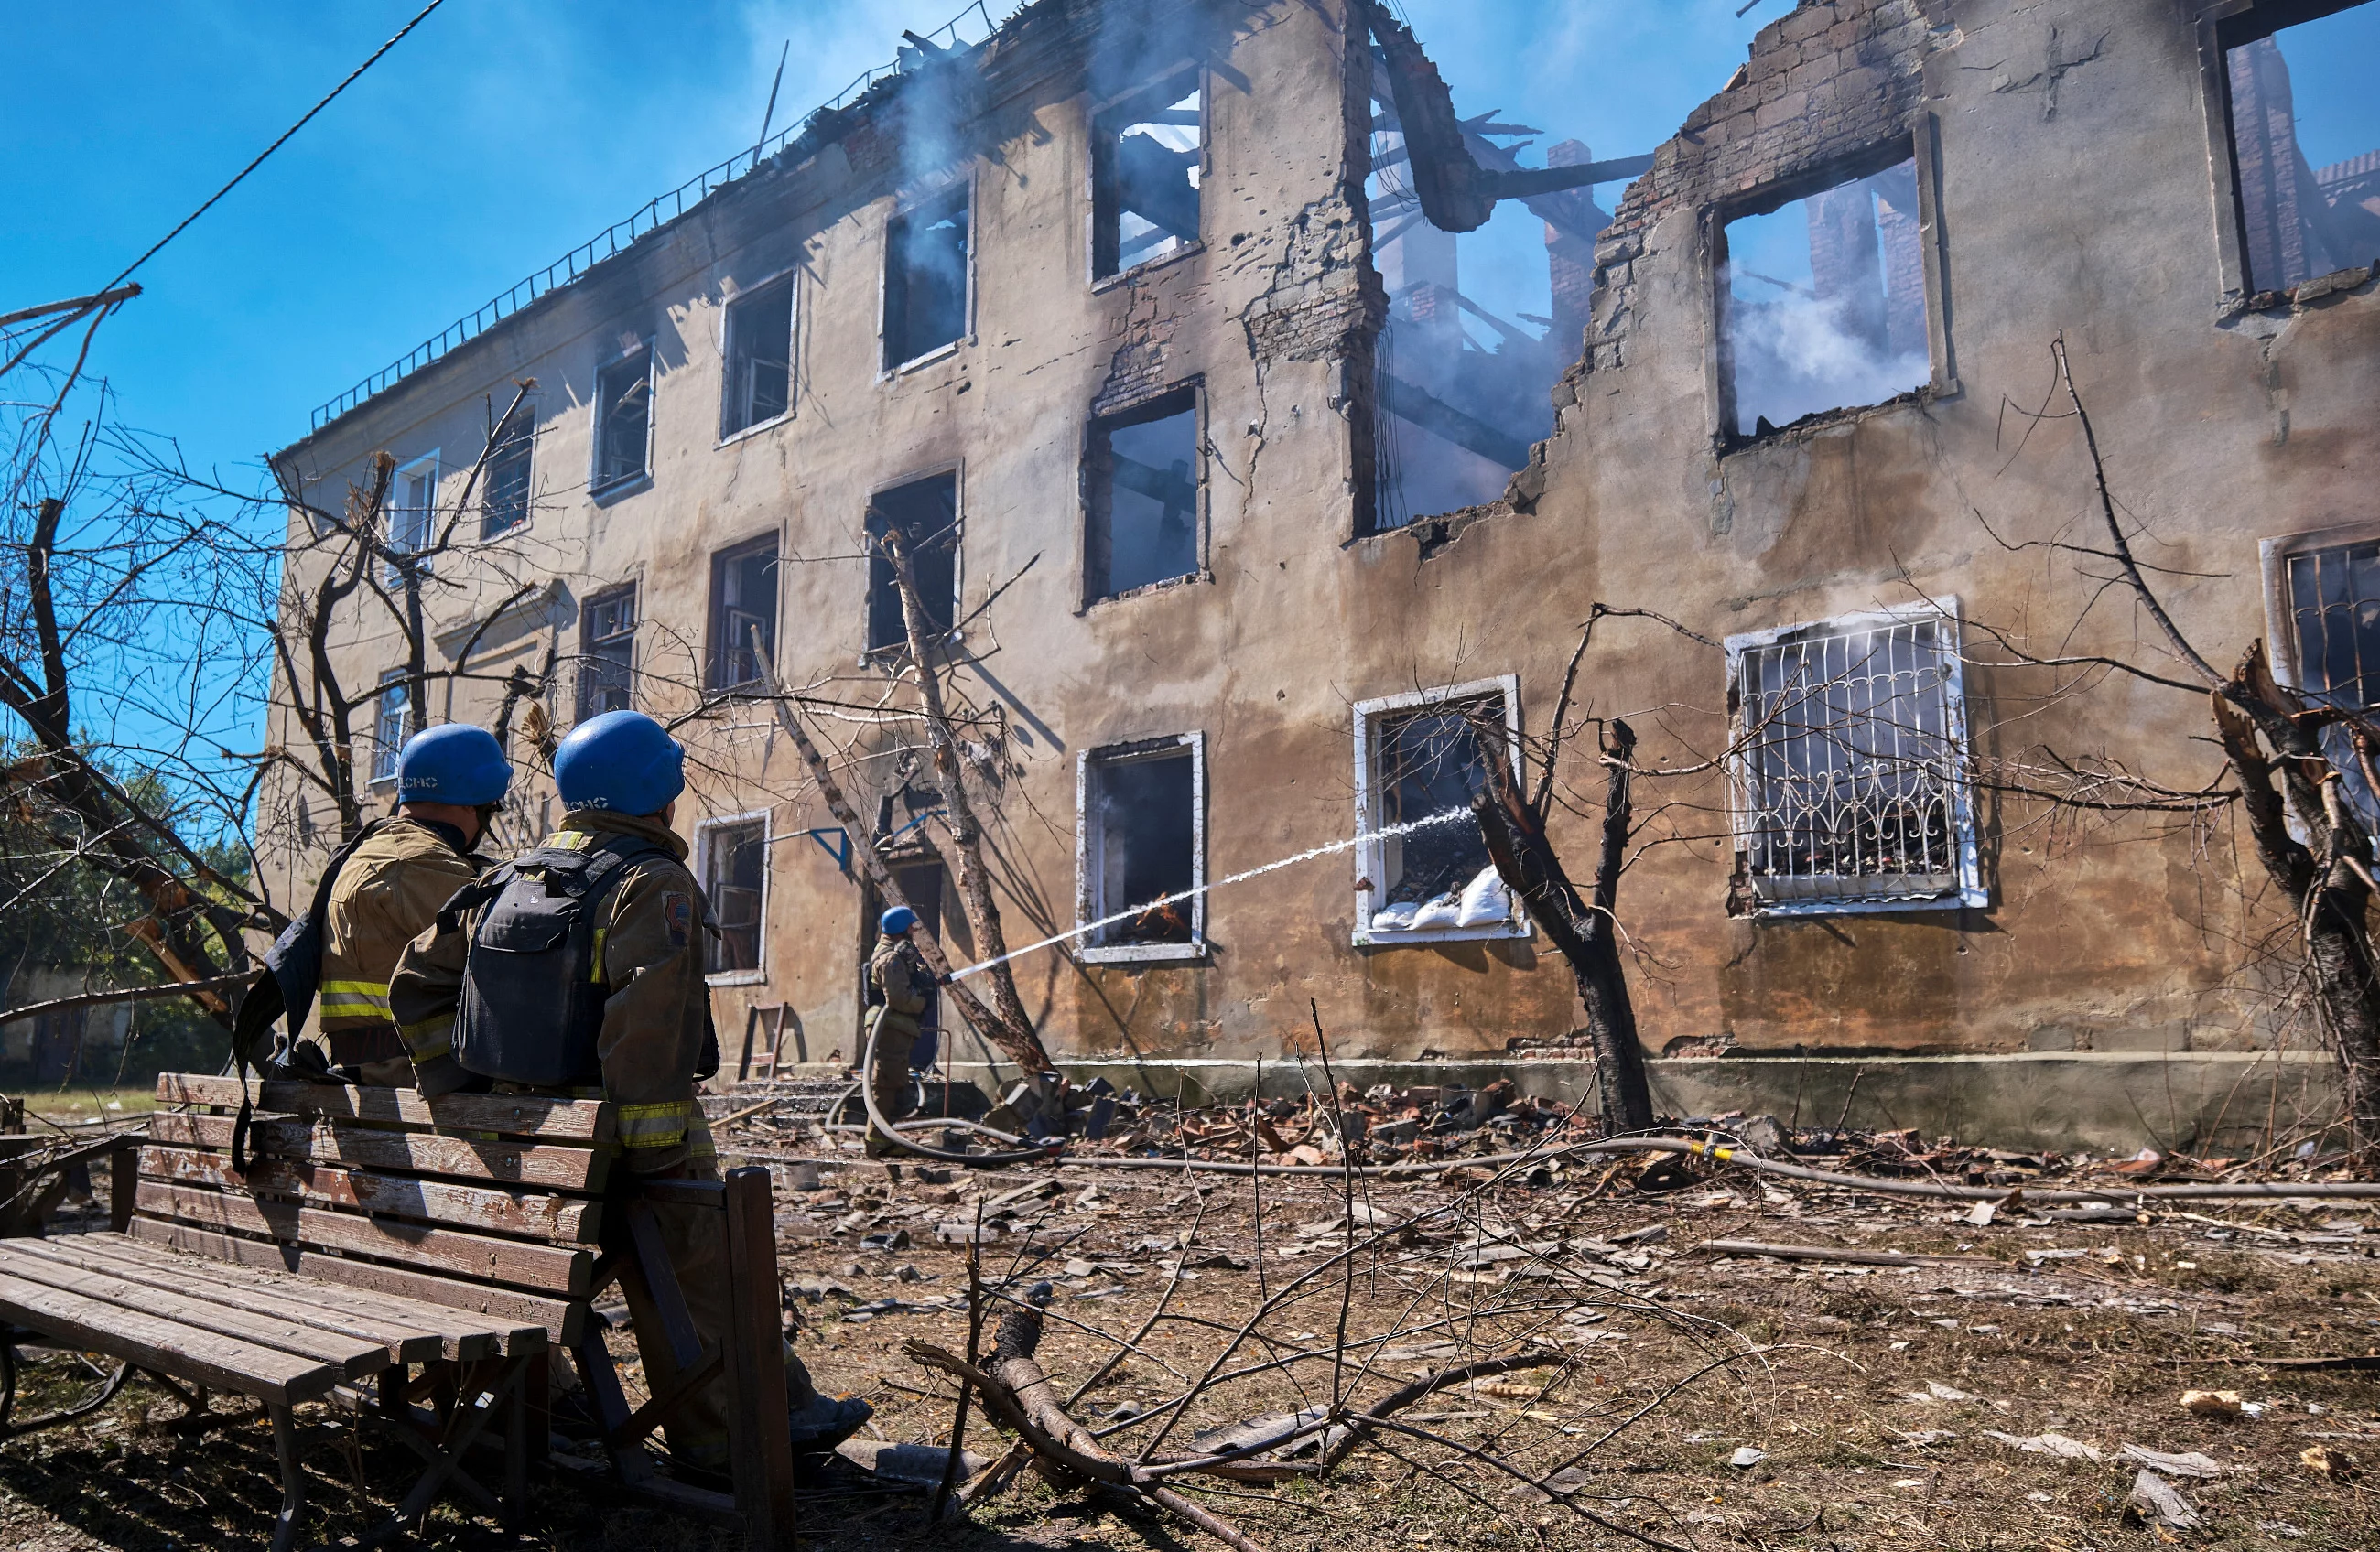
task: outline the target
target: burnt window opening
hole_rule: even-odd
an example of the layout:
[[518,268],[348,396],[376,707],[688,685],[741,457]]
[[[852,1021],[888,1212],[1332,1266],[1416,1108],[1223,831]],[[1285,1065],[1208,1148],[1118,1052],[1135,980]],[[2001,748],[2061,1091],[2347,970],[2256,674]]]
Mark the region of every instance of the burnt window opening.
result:
[[895,569],[881,542],[888,531],[897,531],[907,554],[929,637],[948,634],[955,618],[959,527],[957,474],[953,471],[929,477],[879,493],[871,502],[866,524],[869,552],[867,651],[905,648],[909,635]]
[[1729,639],[1727,647],[1735,731],[1736,876],[1729,907],[1733,915],[1810,915],[1985,904],[1977,864],[1956,618],[1931,610],[1834,621]]
[[524,399],[499,427],[492,438],[484,471],[481,537],[490,540],[528,521],[530,514],[532,464],[536,425],[533,403]]
[[791,409],[794,284],[791,274],[736,298],[725,308],[726,372],[722,435],[728,436],[783,417]]
[[1359,941],[1390,942],[1415,935],[1509,936],[1525,929],[1496,872],[1469,806],[1486,782],[1488,758],[1509,758],[1511,687],[1498,685],[1395,697],[1357,706],[1358,787],[1365,830],[1374,836],[1358,850],[1363,877],[1358,894]]
[[395,781],[402,748],[413,731],[410,697],[403,669],[390,669],[382,673],[375,699],[371,772],[370,780],[373,784]]
[[2373,90],[2372,74],[2380,62],[2380,5],[2266,4],[2224,21],[2220,28],[2236,206],[2250,292],[2281,291],[2321,276],[2380,261],[2380,95]]
[[650,343],[638,346],[598,371],[596,385],[596,459],[592,493],[601,494],[644,477],[649,471],[652,356]]
[[[2308,705],[2367,710],[2380,704],[2380,539],[2294,551],[2282,556],[2294,685]],[[2333,722],[2319,731],[2321,746],[2367,826],[2380,832],[2380,804],[2364,778],[2350,729]]]
[[706,972],[715,975],[756,972],[761,967],[762,930],[769,857],[766,818],[759,817],[709,824],[703,830],[703,889],[717,935],[703,931]]
[[[712,556],[708,686],[715,691],[740,688],[761,683],[763,663],[773,661],[779,566],[776,538],[772,535],[755,540]],[[757,630],[759,646],[757,656],[752,642]]]
[[1200,843],[1202,794],[1201,741],[1196,734],[1086,753],[1080,769],[1081,879],[1079,920],[1102,924],[1084,936],[1085,954],[1092,959],[1175,957],[1196,952],[1203,938],[1202,862]]
[[1196,69],[1184,71],[1125,105],[1101,115],[1093,137],[1093,277],[1106,278],[1177,251],[1198,239],[1200,231],[1204,96]]
[[[1369,424],[1371,498],[1358,530],[1378,532],[1500,499],[1511,478],[1554,429],[1553,386],[1582,350],[1593,281],[1595,241],[1611,219],[1585,186],[1500,202],[1486,225],[1462,235],[1437,227],[1423,212],[1404,136],[1377,50],[1367,200],[1371,256],[1390,299],[1386,321],[1373,340]],[[1544,131],[1500,122],[1492,112],[1463,115],[1463,146],[1483,169],[1522,170],[1521,153]],[[1545,147],[1545,167],[1582,165],[1596,160],[1585,143],[1565,139]],[[1537,258],[1541,244],[1545,300],[1539,304]],[[1492,307],[1481,293],[1508,298]]]
[[631,709],[638,590],[633,583],[595,594],[584,604],[581,619],[580,660],[577,676],[577,719],[582,721],[603,713]]
[[[388,562],[383,565],[383,580],[388,587],[402,586],[406,576],[405,559],[421,555],[434,544],[440,469],[438,455],[434,453],[407,462],[395,472],[385,498]],[[431,566],[427,558],[415,563],[425,572]]]
[[888,371],[960,340],[967,331],[971,191],[965,185],[894,216],[888,224],[883,329],[883,366]]
[[1931,382],[1924,257],[1918,207],[1918,163],[1909,156],[1882,170],[1725,222],[1717,256],[1723,387],[1728,404],[1723,422],[1735,439],[1763,436],[1812,414],[1883,403]]
[[1086,575],[1087,600],[1097,600],[1169,580],[1197,575],[1200,569],[1200,513],[1204,464],[1196,389],[1185,388],[1134,408],[1092,421],[1087,445]]

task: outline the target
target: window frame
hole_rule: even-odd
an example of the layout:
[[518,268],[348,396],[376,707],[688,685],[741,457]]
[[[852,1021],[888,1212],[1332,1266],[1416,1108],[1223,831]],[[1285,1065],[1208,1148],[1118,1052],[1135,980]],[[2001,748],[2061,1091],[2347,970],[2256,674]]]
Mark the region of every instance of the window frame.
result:
[[588,697],[588,674],[596,659],[593,651],[598,641],[591,634],[593,611],[625,598],[631,602],[632,615],[626,631],[601,639],[610,640],[624,633],[628,642],[627,682],[625,689],[630,709],[634,704],[638,628],[643,621],[639,580],[633,578],[594,590],[580,604],[579,674],[574,688],[575,722],[605,713],[589,710]]
[[953,491],[952,624],[942,638],[945,645],[962,644],[965,638],[960,606],[965,590],[965,543],[967,523],[965,466],[961,460],[906,475],[871,489],[862,512],[861,546],[868,569],[860,599],[860,651],[857,661],[861,666],[904,661],[909,649],[905,633],[900,639],[880,646],[868,646],[874,608],[876,558],[868,528],[868,516],[883,495],[946,475],[952,479]]
[[[598,360],[594,375],[594,390],[590,396],[590,455],[588,490],[589,497],[600,505],[648,488],[653,480],[653,455],[657,418],[657,351],[654,337],[648,333],[634,349],[622,349]],[[647,405],[642,466],[638,471],[605,481],[601,474],[604,434],[604,375],[640,353],[644,356]]]
[[[492,439],[480,498],[481,542],[491,542],[529,527],[534,518],[539,420],[535,397],[524,396],[513,415],[499,423]],[[528,465],[518,516],[500,527],[491,527],[494,478],[501,453],[513,443],[527,443],[524,457]],[[505,429],[517,419],[524,430],[510,440],[504,438]]]
[[1888,136],[1704,207],[1699,221],[1706,325],[1705,361],[1708,432],[1715,454],[1721,456],[1775,442],[1787,426],[1765,435],[1736,431],[1732,358],[1728,333],[1730,299],[1725,280],[1727,226],[1736,220],[1774,212],[1784,206],[1913,160],[1925,321],[1929,363],[1928,381],[1888,399],[1811,413],[1836,416],[1861,416],[1891,406],[1912,391],[1932,401],[1954,397],[1961,392],[1955,363],[1942,195],[1942,162],[1937,118],[1924,111],[1905,134]]
[[[1209,203],[1205,197],[1213,169],[1213,71],[1202,61],[1184,59],[1135,90],[1120,93],[1091,108],[1087,115],[1089,154],[1085,161],[1085,279],[1095,293],[1130,282],[1133,278],[1205,249]],[[1119,122],[1138,122],[1123,115],[1147,110],[1170,86],[1186,78],[1195,79],[1199,103],[1199,232],[1175,248],[1102,274],[1100,269],[1103,227],[1111,212],[1105,210],[1100,189],[1100,171],[1112,149],[1108,143]],[[1170,106],[1170,101],[1155,103],[1159,109]]]
[[[394,786],[398,775],[397,765],[404,745],[411,735],[411,697],[405,693],[407,670],[402,667],[383,670],[375,685],[372,734],[373,757],[367,789],[373,790]],[[397,729],[393,745],[383,733],[391,696],[398,696]],[[387,768],[384,773],[381,768],[384,758]]]
[[2380,541],[2380,518],[2369,518],[2266,538],[2259,541],[2259,567],[2266,617],[2267,639],[2283,649],[2267,654],[2276,681],[2293,692],[2302,694],[2301,651],[2289,585],[2288,567],[2289,560],[2311,552]]
[[1747,876],[1747,852],[1753,811],[1742,733],[1742,670],[1744,652],[1810,632],[1832,634],[1927,621],[1944,622],[1950,638],[1942,655],[1946,666],[1944,737],[1959,753],[1948,784],[1955,835],[1952,889],[1931,898],[1876,900],[1838,898],[1754,902],[1737,915],[1744,920],[1985,909],[1991,903],[1980,865],[1980,825],[1973,776],[1972,726],[1966,705],[1961,602],[1954,594],[1925,602],[1888,606],[1805,620],[1724,637],[1729,745],[1726,770],[1730,841],[1730,880]]
[[[2252,281],[2246,239],[2246,212],[2241,202],[2227,54],[2231,50],[2291,27],[2355,8],[2366,0],[2216,0],[2202,6],[2195,22],[2204,123],[2208,139],[2208,162],[2216,240],[2217,321],[2252,310],[2285,311],[2294,304],[2297,286],[2250,291]],[[2310,276],[2299,285],[2312,285],[2328,276]],[[2257,297],[2271,298],[2259,307]]]
[[1075,781],[1077,828],[1075,856],[1075,927],[1080,929],[1099,918],[1100,904],[1097,879],[1103,858],[1093,842],[1090,804],[1095,768],[1163,758],[1175,750],[1187,748],[1191,763],[1192,852],[1191,939],[1187,943],[1093,944],[1086,936],[1073,950],[1077,962],[1097,964],[1177,964],[1205,962],[1210,954],[1207,938],[1207,755],[1203,730],[1077,749]]
[[[723,447],[794,419],[797,402],[796,383],[797,348],[801,305],[798,266],[787,266],[741,288],[722,302],[718,341],[722,373],[722,387],[717,446]],[[734,318],[735,310],[782,284],[787,292],[786,367],[788,377],[785,409],[776,415],[731,430],[728,423],[735,385],[733,377],[736,334]]]
[[780,643],[784,601],[783,582],[784,549],[781,531],[771,529],[710,552],[710,577],[705,617],[706,642],[702,677],[706,693],[732,694],[766,686],[770,674],[757,671],[750,678],[730,683],[725,680],[725,666],[735,646],[722,638],[723,585],[726,566],[766,550],[775,570],[766,646],[767,668],[773,673],[776,662],[775,652]]
[[1495,696],[1502,697],[1506,734],[1505,755],[1517,780],[1521,774],[1523,723],[1519,676],[1506,674],[1357,701],[1353,708],[1355,818],[1354,945],[1359,949],[1465,941],[1528,940],[1535,928],[1516,899],[1511,917],[1501,925],[1399,929],[1370,927],[1385,895],[1385,853],[1377,834],[1382,824],[1379,809],[1384,787],[1375,769],[1378,751],[1377,723],[1395,714]]
[[[1210,517],[1211,491],[1208,402],[1202,375],[1105,410],[1095,410],[1085,422],[1077,467],[1081,536],[1079,553],[1082,610],[1087,612],[1097,605],[1147,595],[1187,584],[1212,581]],[[1094,451],[1101,435],[1112,439],[1113,430],[1171,418],[1170,414],[1148,413],[1156,406],[1177,397],[1188,398],[1196,455],[1194,520],[1194,565],[1190,571],[1122,590],[1094,591],[1093,540],[1100,497],[1094,476]],[[1109,570],[1112,569],[1112,494],[1107,500]]]
[[[426,467],[428,503],[421,511],[420,543],[408,549],[398,547],[394,518],[399,511],[409,513],[418,510],[409,506],[390,509],[382,525],[386,546],[391,555],[420,556],[435,546],[438,519],[438,498],[443,480],[440,449],[435,448],[396,465],[388,489],[392,496],[400,491]],[[382,561],[382,580],[387,587],[399,587],[403,581],[403,571],[393,559]],[[425,560],[421,568],[427,573],[431,564]]]
[[[695,849],[696,875],[707,911],[713,910],[710,884],[720,832],[758,824],[760,832],[761,879],[756,931],[756,965],[745,970],[704,970],[705,984],[714,987],[766,984],[769,977],[769,953],[768,923],[774,872],[772,848],[778,837],[772,832],[771,809],[766,807],[735,814],[711,816],[697,822]],[[703,940],[699,947],[707,966],[711,949],[707,926],[698,922],[695,931]]]
[[[971,164],[964,173],[896,197],[881,228],[881,256],[878,270],[880,297],[877,313],[878,382],[888,382],[951,356],[976,339],[978,187],[975,169]],[[895,225],[941,200],[955,196],[964,197],[965,218],[962,327],[957,336],[898,362],[890,360],[892,283],[894,251],[892,235]]]

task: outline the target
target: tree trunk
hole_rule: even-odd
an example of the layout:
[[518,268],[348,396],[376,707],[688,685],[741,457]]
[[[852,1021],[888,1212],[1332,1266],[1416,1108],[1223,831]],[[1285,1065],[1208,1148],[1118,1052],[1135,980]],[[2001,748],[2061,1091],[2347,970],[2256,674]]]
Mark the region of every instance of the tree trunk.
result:
[[1595,1051],[1599,1106],[1605,1131],[1611,1134],[1649,1129],[1656,1120],[1613,915],[1632,814],[1629,762],[1636,740],[1625,723],[1614,721],[1605,748],[1608,781],[1604,818],[1592,903],[1582,901],[1546,834],[1542,814],[1524,798],[1508,760],[1489,758],[1487,783],[1474,800],[1474,809],[1498,875],[1572,967]]

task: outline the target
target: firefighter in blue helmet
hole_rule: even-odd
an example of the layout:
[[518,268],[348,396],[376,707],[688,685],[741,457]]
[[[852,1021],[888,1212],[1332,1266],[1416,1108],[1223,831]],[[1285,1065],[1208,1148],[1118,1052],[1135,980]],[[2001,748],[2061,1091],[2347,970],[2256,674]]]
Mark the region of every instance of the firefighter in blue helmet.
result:
[[[870,991],[880,1002],[871,1014],[872,1052],[867,1075],[875,1109],[889,1122],[897,1120],[907,1099],[912,1053],[920,1036],[920,1016],[929,1004],[936,982],[909,934],[919,920],[913,910],[904,904],[884,911],[879,920],[880,940],[867,968]],[[899,1147],[870,1122],[864,1148],[868,1157],[898,1156]]]
[[[710,915],[672,822],[684,784],[682,747],[650,717],[623,709],[583,721],[559,746],[552,768],[566,816],[555,834],[453,902],[407,951],[392,986],[392,1002],[423,1090],[433,1095],[473,1085],[603,1097],[613,1104],[627,1170],[636,1178],[716,1178],[716,1155],[696,1089],[718,1066],[703,952]],[[657,1200],[652,1206],[690,1316],[709,1344],[725,1329],[725,1243],[717,1213]],[[727,1376],[722,1375],[687,1400],[664,1425],[673,1459],[700,1473],[728,1469]],[[796,1451],[830,1449],[869,1415],[866,1403],[821,1397],[789,1351],[785,1364]],[[678,1373],[674,1354],[638,1279],[625,1279],[649,1387],[663,1394]]]

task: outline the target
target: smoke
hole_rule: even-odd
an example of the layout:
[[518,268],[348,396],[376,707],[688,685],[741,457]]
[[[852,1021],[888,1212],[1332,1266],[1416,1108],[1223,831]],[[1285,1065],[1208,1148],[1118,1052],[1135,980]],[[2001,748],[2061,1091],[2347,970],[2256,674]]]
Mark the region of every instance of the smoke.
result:
[[1762,418],[1779,428],[1804,416],[1834,408],[1878,403],[1926,383],[1931,371],[1925,349],[1895,351],[1880,347],[1873,335],[1847,326],[1848,303],[1793,295],[1773,301],[1748,301],[1738,292],[1729,311],[1729,337],[1734,362],[1734,403],[1738,434],[1754,435]]

